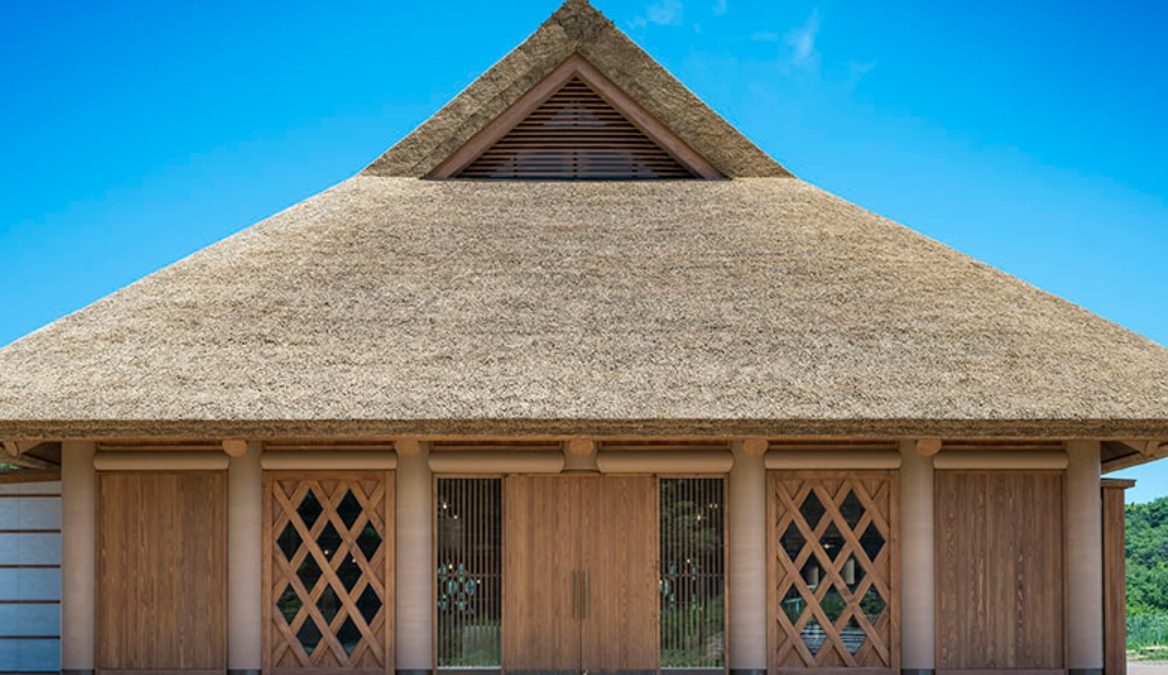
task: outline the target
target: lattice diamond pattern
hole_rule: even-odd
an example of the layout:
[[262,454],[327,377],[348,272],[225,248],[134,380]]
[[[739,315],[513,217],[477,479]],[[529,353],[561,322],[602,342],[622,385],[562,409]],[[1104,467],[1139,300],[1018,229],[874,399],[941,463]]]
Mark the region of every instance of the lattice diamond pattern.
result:
[[887,599],[891,597],[891,557],[888,551],[896,494],[895,475],[889,472],[798,472],[772,475],[769,480],[774,546],[771,555],[773,597],[770,668],[834,667],[899,668],[898,643]]
[[280,534],[271,541],[271,572],[269,581],[275,608],[272,617],[269,661],[274,670],[297,669],[321,672],[380,669],[393,660],[386,637],[388,576],[385,546],[386,474],[354,473],[316,477],[275,474],[269,476],[270,532]]

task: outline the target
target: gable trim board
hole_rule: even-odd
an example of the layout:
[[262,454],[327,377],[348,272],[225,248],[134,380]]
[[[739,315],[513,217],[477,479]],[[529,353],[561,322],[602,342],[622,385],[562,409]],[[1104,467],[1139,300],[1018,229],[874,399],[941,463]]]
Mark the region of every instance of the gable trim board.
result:
[[707,179],[723,178],[719,171],[666,127],[655,119],[582,57],[574,54],[565,61],[432,171],[427,176],[436,180],[457,177],[544,104],[574,79],[580,80],[642,132],[649,139],[692,173]]

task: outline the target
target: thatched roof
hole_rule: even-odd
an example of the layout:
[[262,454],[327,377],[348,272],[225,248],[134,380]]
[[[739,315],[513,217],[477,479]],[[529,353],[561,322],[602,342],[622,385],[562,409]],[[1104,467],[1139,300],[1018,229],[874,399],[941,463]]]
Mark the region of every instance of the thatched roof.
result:
[[[0,350],[0,437],[243,435],[546,434],[591,433],[869,435],[1168,436],[1168,349],[786,174],[667,76],[631,58],[618,57],[631,81],[606,73],[650,107],[653,92],[667,92],[654,113],[734,179],[722,181],[577,182],[433,181],[417,179],[463,138],[533,79],[512,61],[539,73],[571,44],[599,59],[610,49],[636,49],[606,21],[574,26],[569,18],[594,16],[589,7],[573,1],[526,44],[539,53],[514,52],[454,102],[362,174],[194,255]],[[655,84],[643,93],[635,86],[642,74]],[[494,85],[497,70],[518,79]],[[484,90],[483,111],[467,108]]]
[[452,101],[370,165],[364,173],[382,176],[425,176],[573,54],[582,56],[672,131],[729,177],[790,176],[788,172],[705,104],[585,0],[569,0],[530,37],[470,85]]

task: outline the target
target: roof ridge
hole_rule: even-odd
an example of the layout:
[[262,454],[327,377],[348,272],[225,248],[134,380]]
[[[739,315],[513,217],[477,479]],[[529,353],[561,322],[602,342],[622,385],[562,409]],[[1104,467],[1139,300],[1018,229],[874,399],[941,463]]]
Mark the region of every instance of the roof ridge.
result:
[[694,94],[586,0],[568,0],[535,31],[433,115],[362,170],[367,175],[424,177],[574,54],[578,54],[727,177],[790,177],[790,173]]

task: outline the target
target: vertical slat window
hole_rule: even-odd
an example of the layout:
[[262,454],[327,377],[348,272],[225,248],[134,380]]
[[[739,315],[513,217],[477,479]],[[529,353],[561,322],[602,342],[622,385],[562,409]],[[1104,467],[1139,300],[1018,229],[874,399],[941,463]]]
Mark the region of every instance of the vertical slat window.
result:
[[725,631],[724,522],[724,486],[722,478],[661,478],[660,483],[660,662],[662,668],[722,668],[724,663]]
[[495,478],[442,478],[437,481],[436,499],[437,529],[436,613],[438,628],[437,664],[439,668],[501,668],[502,558],[502,480]]
[[581,79],[573,77],[558,91],[458,174],[460,178],[485,179],[573,180],[691,179],[696,176],[630,121]]

